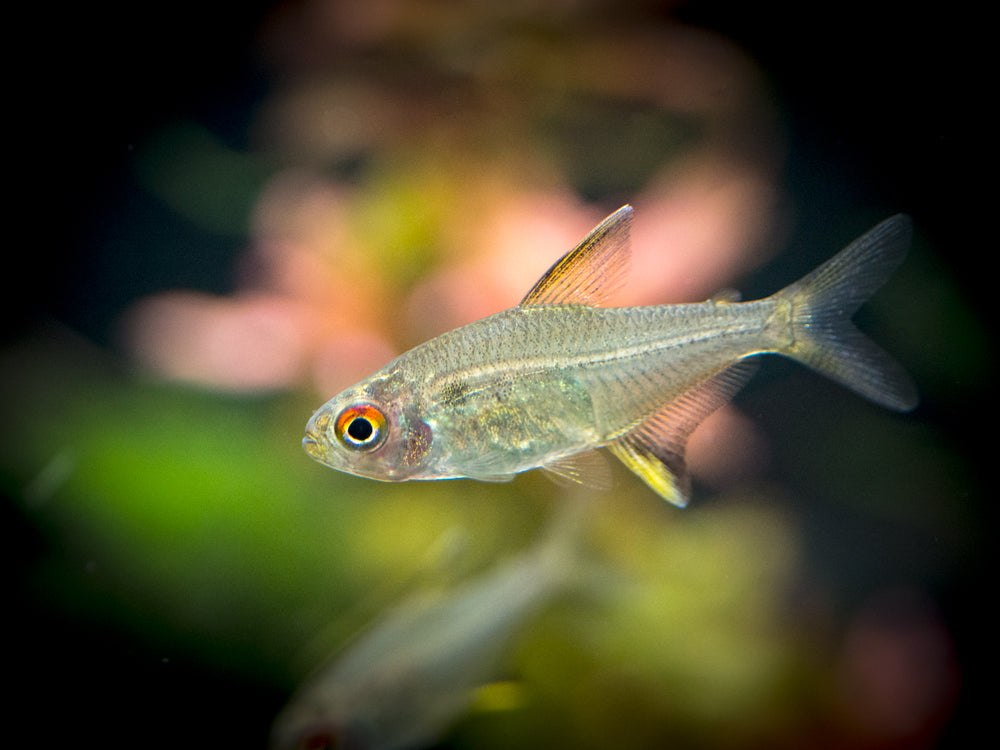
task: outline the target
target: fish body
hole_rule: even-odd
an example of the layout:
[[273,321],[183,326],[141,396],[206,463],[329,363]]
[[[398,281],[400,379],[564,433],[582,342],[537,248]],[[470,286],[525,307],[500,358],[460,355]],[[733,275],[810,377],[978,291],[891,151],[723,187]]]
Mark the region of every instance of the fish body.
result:
[[334,468],[378,480],[469,478],[499,482],[539,466],[568,479],[585,482],[594,449],[607,447],[662,497],[683,506],[688,490],[683,454],[687,438],[701,420],[732,397],[753,371],[753,357],[770,352],[794,358],[888,408],[907,410],[916,404],[916,390],[905,371],[850,324],[850,315],[885,281],[907,253],[911,231],[908,217],[896,216],[879,225],[805,278],[765,299],[742,303],[722,297],[701,303],[635,307],[601,307],[600,302],[622,279],[627,265],[631,208],[627,205],[610,216],[543,276],[518,306],[445,333],[406,352],[361,383],[330,400],[309,421],[303,447],[314,459]]
[[273,723],[270,750],[401,750],[429,745],[470,706],[475,689],[492,680],[514,635],[555,595],[584,581],[574,548],[588,507],[583,502],[559,514],[544,538],[531,549],[447,593],[436,596],[415,596],[384,614],[369,631],[302,685]]

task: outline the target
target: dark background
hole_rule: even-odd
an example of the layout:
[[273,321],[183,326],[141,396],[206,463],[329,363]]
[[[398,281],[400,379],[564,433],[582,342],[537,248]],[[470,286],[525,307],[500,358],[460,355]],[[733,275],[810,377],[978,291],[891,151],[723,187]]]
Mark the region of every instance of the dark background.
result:
[[[256,29],[272,3],[199,3],[186,1],[106,8],[75,4],[22,15],[9,27],[11,41],[24,41],[8,69],[14,92],[10,107],[13,204],[5,292],[7,333],[15,337],[44,317],[55,318],[100,344],[109,342],[111,322],[130,301],[156,290],[184,286],[225,293],[233,284],[233,261],[242,245],[238,237],[213,236],[174,220],[165,208],[135,190],[129,167],[133,145],[176,116],[194,116],[235,147],[243,143],[247,109],[269,88],[269,72],[256,51]],[[838,169],[876,203],[910,213],[930,246],[957,281],[968,305],[986,319],[995,279],[988,262],[996,240],[983,206],[994,191],[990,152],[976,131],[996,83],[986,66],[984,18],[964,4],[775,3],[765,2],[638,3],[625,12],[645,15],[651,23],[678,21],[715,30],[737,42],[763,67],[786,111],[791,148],[786,180],[810,197],[800,202],[800,242],[808,243],[810,220],[822,226],[826,192],[839,190]],[[13,575],[6,616],[13,624],[12,657],[26,662],[13,692],[28,699],[11,722],[28,747],[96,740],[112,747],[243,747],[242,739],[260,737],[283,697],[277,690],[182,663],[151,671],[147,644],[65,623],[34,600],[29,582],[19,575],[48,542],[5,505],[5,548]],[[976,732],[992,733],[980,711],[993,674],[990,554],[974,553],[962,577],[939,594],[960,651],[965,687],[960,705],[940,747],[960,747]],[[992,417],[975,391],[959,402],[925,406],[944,434],[985,471]],[[117,684],[112,705],[89,689],[96,683]],[[199,263],[184,263],[175,253],[197,244]]]

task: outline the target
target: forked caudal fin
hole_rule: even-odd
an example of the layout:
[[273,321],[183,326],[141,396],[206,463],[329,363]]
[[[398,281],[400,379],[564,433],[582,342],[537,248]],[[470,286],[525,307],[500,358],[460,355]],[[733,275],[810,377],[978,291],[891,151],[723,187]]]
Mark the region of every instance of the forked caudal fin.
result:
[[917,390],[911,378],[900,365],[852,324],[850,317],[884,283],[900,264],[908,252],[912,233],[912,223],[906,215],[897,215],[882,222],[811,273],[774,295],[776,299],[788,301],[792,344],[781,352],[885,407],[905,412],[915,407],[918,401]]
[[[908,252],[912,230],[909,218],[899,214],[883,222],[808,275],[773,296],[778,305],[780,325],[791,335],[791,343],[774,351],[793,358],[883,406],[902,411],[914,408],[918,399],[915,385],[902,367],[851,324],[851,315],[886,281]],[[687,439],[701,421],[735,394],[753,372],[753,359],[742,359],[686,392],[637,428],[607,446],[611,451],[661,497],[678,506],[686,505],[690,486],[684,459]]]

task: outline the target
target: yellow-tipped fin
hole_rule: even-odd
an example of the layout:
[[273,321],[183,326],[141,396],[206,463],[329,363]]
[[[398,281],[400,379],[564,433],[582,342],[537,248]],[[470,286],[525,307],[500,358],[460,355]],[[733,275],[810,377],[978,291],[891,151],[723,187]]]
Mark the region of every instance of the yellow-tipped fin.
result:
[[607,446],[622,462],[660,496],[678,507],[685,507],[690,493],[690,482],[684,456],[688,439],[693,431],[706,417],[731,399],[757,368],[752,360],[741,360],[686,392],[634,429]]
[[631,259],[630,237],[633,208],[629,205],[625,205],[607,217],[572,250],[559,259],[536,283],[520,302],[521,306],[551,304],[579,304],[597,307],[623,284],[628,274]]

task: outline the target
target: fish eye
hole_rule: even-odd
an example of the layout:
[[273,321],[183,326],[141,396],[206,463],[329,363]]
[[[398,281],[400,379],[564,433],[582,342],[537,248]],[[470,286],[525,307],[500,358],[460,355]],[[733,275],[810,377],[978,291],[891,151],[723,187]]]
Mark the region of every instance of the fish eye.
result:
[[335,434],[338,441],[347,447],[356,450],[368,451],[373,450],[383,443],[388,434],[388,425],[384,414],[377,408],[371,404],[363,403],[351,406],[343,410],[336,421]]

